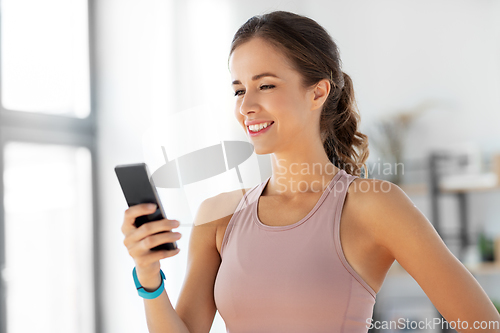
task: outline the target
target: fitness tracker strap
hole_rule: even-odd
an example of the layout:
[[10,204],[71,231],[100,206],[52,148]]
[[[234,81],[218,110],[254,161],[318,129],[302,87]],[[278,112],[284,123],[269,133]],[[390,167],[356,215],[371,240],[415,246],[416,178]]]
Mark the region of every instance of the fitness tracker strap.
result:
[[136,272],[136,268],[134,266],[133,272],[133,276],[136,288],[137,288],[139,296],[140,296],[146,299],[152,299],[156,298],[161,295],[162,292],[164,288],[164,284],[163,280],[165,280],[165,276],[162,270],[160,268],[161,280],[161,284],[158,288],[158,289],[152,292],[147,292],[144,288],[140,283],[137,276]]

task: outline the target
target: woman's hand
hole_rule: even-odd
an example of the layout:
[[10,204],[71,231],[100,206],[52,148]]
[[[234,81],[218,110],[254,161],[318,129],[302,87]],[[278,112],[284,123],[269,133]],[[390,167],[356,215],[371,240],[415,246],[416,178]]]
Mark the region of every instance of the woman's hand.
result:
[[164,258],[171,257],[179,253],[180,249],[151,251],[150,249],[162,244],[173,242],[181,238],[180,232],[170,232],[180,225],[179,221],[166,219],[145,223],[138,228],[134,226],[135,219],[139,216],[151,214],[156,210],[156,205],[152,204],[139,204],[130,207],[125,211],[123,224],[121,230],[125,237],[123,242],[127,249],[129,254],[134,259],[136,266],[136,271],[140,284],[147,290],[155,290],[161,285],[160,266],[159,260]]

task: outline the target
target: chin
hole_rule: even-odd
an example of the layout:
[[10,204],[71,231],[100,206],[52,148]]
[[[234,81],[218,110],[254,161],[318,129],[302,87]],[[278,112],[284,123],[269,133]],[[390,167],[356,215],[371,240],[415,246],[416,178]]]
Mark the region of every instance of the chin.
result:
[[259,146],[255,145],[254,146],[254,150],[255,154],[260,155],[265,155],[273,153],[274,151],[273,149]]

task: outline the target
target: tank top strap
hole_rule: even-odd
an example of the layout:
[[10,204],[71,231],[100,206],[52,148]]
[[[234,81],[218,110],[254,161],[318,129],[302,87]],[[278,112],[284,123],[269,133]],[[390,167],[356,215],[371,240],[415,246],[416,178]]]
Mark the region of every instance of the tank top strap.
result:
[[236,223],[248,223],[248,218],[251,214],[250,211],[252,207],[253,202],[257,199],[261,188],[267,181],[270,177],[269,177],[263,182],[255,185],[246,192],[240,200],[226,228],[221,246],[221,259],[223,256],[224,250],[233,229]]
[[342,264],[351,275],[375,298],[376,297],[376,293],[356,271],[352,267],[348,262],[343,251],[340,236],[340,223],[345,201],[349,187],[354,180],[359,177],[344,172],[344,176],[339,179],[335,184],[330,197],[332,201],[331,203],[334,207],[333,226],[333,240],[337,254]]

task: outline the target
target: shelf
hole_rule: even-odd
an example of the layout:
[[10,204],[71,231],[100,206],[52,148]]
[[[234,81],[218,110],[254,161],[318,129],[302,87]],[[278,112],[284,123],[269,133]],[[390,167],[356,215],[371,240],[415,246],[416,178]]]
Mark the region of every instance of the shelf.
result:
[[482,191],[496,189],[500,187],[498,176],[492,172],[486,173],[471,174],[455,175],[451,175],[444,177],[442,177],[439,183],[439,188],[442,193],[448,192],[469,192]]
[[[457,186],[443,187],[443,186],[439,188],[440,193],[445,194],[452,194],[468,192],[479,192],[500,190],[500,184],[496,183],[498,184],[493,185],[487,184],[481,185]],[[428,184],[424,183],[416,183],[412,184],[404,184],[398,185],[406,194],[411,195],[424,195],[429,194]]]
[[476,274],[500,274],[500,262],[496,261],[498,262],[483,262],[476,265],[465,265],[471,273]]
[[[464,265],[472,274],[477,275],[483,275],[496,274],[500,275],[500,262],[483,262],[476,265]],[[402,276],[409,275],[405,269],[395,260],[388,272],[387,276]]]

